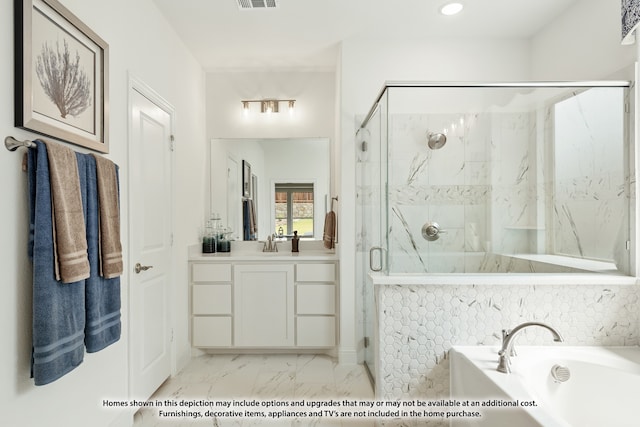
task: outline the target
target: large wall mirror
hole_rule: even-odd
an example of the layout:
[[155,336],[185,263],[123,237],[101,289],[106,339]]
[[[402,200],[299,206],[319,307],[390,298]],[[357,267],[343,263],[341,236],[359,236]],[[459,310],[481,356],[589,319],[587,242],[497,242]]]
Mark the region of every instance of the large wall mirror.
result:
[[331,181],[330,140],[326,138],[276,138],[260,139],[216,138],[211,140],[210,165],[211,212],[218,213],[226,226],[233,230],[232,237],[236,240],[263,240],[274,233],[288,239],[296,230],[301,238],[322,240],[325,213],[330,209],[331,197]]

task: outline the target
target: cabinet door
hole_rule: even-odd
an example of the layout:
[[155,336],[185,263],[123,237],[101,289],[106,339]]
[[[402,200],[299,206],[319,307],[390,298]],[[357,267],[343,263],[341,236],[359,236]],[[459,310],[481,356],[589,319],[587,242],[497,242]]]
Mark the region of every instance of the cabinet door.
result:
[[200,264],[192,264],[192,282],[231,282],[231,264],[222,264],[210,263],[208,264],[202,263]]
[[297,319],[297,346],[302,347],[331,347],[335,345],[336,339],[336,328],[334,316],[299,316]]
[[321,264],[297,264],[297,282],[334,282],[336,277],[335,264],[319,263]]
[[192,313],[195,315],[231,315],[232,311],[232,299],[231,284],[219,284],[217,285],[193,285],[192,290]]
[[332,284],[297,284],[297,294],[296,298],[297,304],[296,314],[301,315],[308,315],[312,314],[321,315],[335,315],[336,308],[335,299],[335,286]]
[[294,292],[293,265],[255,265],[235,265],[234,270],[234,340],[236,346],[255,347],[281,347],[294,345]]
[[231,346],[232,342],[231,333],[231,317],[227,316],[214,317],[204,316],[194,316],[192,326],[192,345],[195,347],[226,347]]

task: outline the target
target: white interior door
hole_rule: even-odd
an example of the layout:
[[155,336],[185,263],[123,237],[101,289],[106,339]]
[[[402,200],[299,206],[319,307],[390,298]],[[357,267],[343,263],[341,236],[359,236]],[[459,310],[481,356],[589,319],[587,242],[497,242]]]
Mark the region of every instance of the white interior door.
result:
[[130,265],[132,269],[130,288],[130,309],[131,395],[137,399],[147,399],[171,374],[171,338],[170,313],[168,304],[171,280],[172,210],[171,114],[133,88],[131,92],[131,108],[129,160],[130,188],[129,194],[130,224]]

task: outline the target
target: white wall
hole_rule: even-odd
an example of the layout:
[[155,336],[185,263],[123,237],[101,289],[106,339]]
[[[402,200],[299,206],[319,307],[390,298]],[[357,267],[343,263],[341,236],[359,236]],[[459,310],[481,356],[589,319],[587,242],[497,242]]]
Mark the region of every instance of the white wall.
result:
[[[110,45],[110,97],[109,110],[110,158],[121,166],[122,234],[126,270],[129,271],[128,248],[128,197],[128,182],[127,163],[128,141],[127,92],[129,72],[145,82],[176,108],[175,184],[176,188],[175,233],[175,286],[172,291],[175,337],[175,364],[181,366],[189,357],[188,335],[186,246],[197,241],[197,227],[204,209],[205,175],[204,73],[199,65],[189,53],[150,0],[128,1],[64,0],[61,2],[105,40]],[[126,424],[130,416],[111,409],[102,410],[102,399],[126,399],[128,395],[128,271],[122,276],[122,295],[123,333],[120,341],[100,352],[86,355],[83,364],[56,382],[36,388],[29,376],[31,341],[31,267],[26,255],[28,228],[26,174],[21,171],[21,152],[11,153],[3,150],[0,159],[1,196],[3,209],[0,213],[2,244],[0,248],[0,264],[5,292],[0,300],[1,331],[4,348],[0,356],[0,410],[5,425],[27,426],[50,425],[72,426]],[[34,139],[37,135],[13,127],[13,0],[0,0],[0,55],[5,59],[0,65],[0,136],[12,135],[20,139]]]
[[621,8],[619,0],[580,0],[542,30],[531,42],[532,79],[537,80],[580,80],[603,79],[633,63],[637,58],[635,45],[624,46],[620,44],[621,23]]
[[[272,70],[260,72],[211,72],[207,74],[206,98],[207,136],[211,138],[276,138],[299,137],[328,137],[333,139],[334,125],[335,75],[331,72],[297,72]],[[286,111],[286,103],[281,103],[281,113],[268,115],[259,113],[259,104],[251,104],[252,113],[247,116],[242,115],[241,100],[256,100],[265,99],[295,99],[295,113],[291,118]]]

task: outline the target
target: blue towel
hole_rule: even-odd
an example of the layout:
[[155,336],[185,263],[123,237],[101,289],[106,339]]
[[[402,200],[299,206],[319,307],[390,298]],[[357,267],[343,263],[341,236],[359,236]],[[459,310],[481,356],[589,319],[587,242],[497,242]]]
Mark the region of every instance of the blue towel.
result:
[[[54,266],[51,199],[48,161],[45,143],[36,140],[36,149],[30,149],[28,153],[28,162],[31,235],[29,240],[30,246],[28,252],[33,262],[33,310],[31,374],[36,385],[43,385],[54,381],[73,370],[82,363],[84,355],[85,305],[85,280],[64,284],[55,280]],[[80,177],[81,184],[86,188],[85,178],[82,173]],[[83,196],[83,206],[86,206],[86,200]]]
[[119,340],[121,333],[121,322],[120,311],[121,307],[120,290],[120,277],[106,279],[100,275],[100,243],[99,208],[95,157],[91,155],[78,154],[78,166],[80,173],[85,175],[87,180],[86,191],[87,205],[86,214],[87,240],[91,275],[86,281],[86,293],[85,297],[86,311],[85,345],[88,353],[99,351]]

